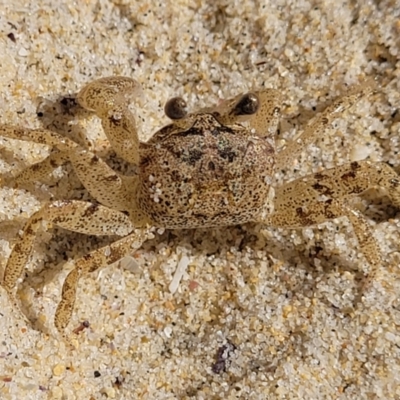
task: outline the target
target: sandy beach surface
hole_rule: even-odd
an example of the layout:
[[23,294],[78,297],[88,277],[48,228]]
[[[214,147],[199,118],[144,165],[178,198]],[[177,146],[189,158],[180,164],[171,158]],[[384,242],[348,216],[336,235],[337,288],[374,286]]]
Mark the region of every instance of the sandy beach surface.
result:
[[[104,268],[81,279],[74,314],[66,331],[75,348],[71,350],[56,331],[53,320],[63,281],[71,268],[69,261],[111,242],[117,238],[88,236],[49,226],[38,233],[32,254],[18,287],[18,298],[29,323],[23,321],[0,287],[0,399],[78,399],[400,399],[400,279],[399,260],[400,216],[383,190],[372,189],[350,203],[365,215],[382,252],[382,263],[372,285],[355,305],[361,287],[360,278],[369,268],[348,221],[343,218],[305,229],[281,229],[255,224],[226,228],[177,231],[158,230],[130,259]],[[93,79],[115,75],[134,77],[142,86],[143,94],[132,106],[143,142],[168,121],[163,112],[164,103],[173,96],[184,96],[191,110],[216,104],[222,99],[262,87],[278,89],[283,95],[282,120],[276,142],[279,151],[307,122],[352,86],[371,78],[377,80],[378,92],[362,100],[334,122],[333,127],[295,159],[284,175],[277,173],[272,179],[276,184],[352,161],[366,159],[386,162],[400,171],[400,1],[223,0],[209,1],[189,0],[163,1],[121,0],[49,1],[0,0],[0,122],[31,128],[47,128],[73,139],[106,159],[117,171],[126,168],[111,150],[97,117],[78,108],[72,99],[79,89]],[[0,138],[0,276],[4,271],[11,249],[29,217],[47,201],[59,199],[92,200],[68,163],[43,181],[14,187],[11,179],[28,166],[46,158],[51,149],[42,145]],[[187,266],[178,286],[170,289],[177,268]]]

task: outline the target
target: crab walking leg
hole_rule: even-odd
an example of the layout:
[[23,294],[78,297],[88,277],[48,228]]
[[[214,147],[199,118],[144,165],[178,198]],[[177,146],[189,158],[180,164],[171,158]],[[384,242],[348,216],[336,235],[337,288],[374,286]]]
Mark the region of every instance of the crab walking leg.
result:
[[313,143],[317,138],[325,136],[326,132],[333,129],[332,123],[336,118],[340,117],[343,112],[351,107],[362,98],[374,92],[375,88],[375,84],[371,79],[363,84],[356,87],[347,94],[337,100],[309,122],[302,133],[290,141],[284,149],[277,155],[276,164],[276,170],[286,170],[307,146]]
[[130,233],[134,229],[129,217],[122,213],[105,207],[82,201],[56,201],[49,203],[32,215],[26,224],[22,235],[14,246],[5,269],[2,285],[10,296],[14,303],[13,291],[32,250],[33,244],[37,231],[42,225],[42,221],[46,221],[69,230],[82,233],[96,235],[115,235],[124,236]]
[[380,252],[367,221],[358,211],[348,208],[343,202],[347,197],[358,194],[372,187],[382,187],[386,190],[394,205],[400,207],[400,181],[398,176],[391,167],[383,163],[371,163],[367,161],[361,161],[341,166],[301,178],[283,185],[275,190],[275,200],[273,213],[265,218],[262,222],[272,226],[295,228],[315,225],[342,216],[346,216],[352,224],[359,242],[360,248],[372,268],[368,280],[373,275],[375,270],[381,263]]
[[70,160],[81,182],[94,198],[102,204],[114,209],[122,211],[132,210],[131,212],[140,227],[144,224],[144,217],[137,208],[134,201],[134,195],[137,184],[137,180],[135,176],[131,177],[125,177],[121,176],[114,171],[101,159],[91,152],[84,149],[73,141],[55,132],[43,129],[23,129],[18,127],[6,125],[0,125],[0,136],[26,141],[30,141],[51,146],[58,150],[51,154],[43,161],[29,167],[16,177],[11,179],[7,179],[3,181],[3,185],[11,183],[14,185],[32,181],[40,180],[47,175],[55,168]]
[[82,276],[95,271],[100,268],[113,263],[121,259],[126,255],[131,253],[140,248],[143,242],[148,239],[148,234],[146,229],[138,230],[126,237],[107,246],[93,251],[74,262],[74,269],[68,275],[64,282],[62,290],[62,297],[60,303],[58,304],[55,316],[55,326],[62,335],[71,318],[76,297],[76,292],[79,279]]
[[136,165],[139,165],[139,142],[135,120],[133,115],[128,108],[130,98],[140,93],[141,89],[140,84],[136,81],[130,78],[124,77],[109,77],[96,80],[84,87],[78,94],[77,99],[80,105],[87,109],[92,110],[101,118],[104,131],[117,154],[125,160]]
[[56,151],[51,153],[47,158],[40,162],[32,165],[25,169],[19,174],[15,177],[7,179],[3,184],[7,184],[11,183],[16,186],[26,183],[40,181],[49,176],[54,170],[56,168],[64,164],[69,161],[69,155],[65,152]]
[[[297,213],[299,208],[308,207],[308,203],[327,203],[331,199],[335,199],[339,201],[343,198],[359,194],[372,187],[381,187],[386,189],[388,195],[395,206],[400,207],[400,178],[394,170],[388,165],[384,163],[376,163],[368,161],[360,161],[346,164],[297,179],[281,186],[275,189],[275,212],[277,209],[290,208],[292,213]],[[310,208],[309,213],[312,218],[312,209]]]
[[56,149],[55,151],[42,161],[29,167],[23,171],[16,177],[4,180],[2,185],[12,183],[13,185],[42,179],[52,172],[54,169],[68,161],[68,155],[74,153],[79,147],[79,145],[73,141],[55,132],[44,129],[34,129],[22,128],[10,125],[6,125],[0,124],[0,136],[23,141],[27,141],[47,145]]
[[[271,226],[287,228],[299,228],[316,225],[340,217],[347,217],[351,223],[355,234],[359,242],[360,248],[371,268],[371,272],[375,270],[381,263],[380,251],[368,223],[361,213],[346,206],[335,200],[330,199],[325,202],[307,202],[306,207],[304,204],[292,210],[288,210],[283,207],[276,208],[274,213],[265,220],[263,222]],[[302,194],[298,193],[299,197]]]
[[43,129],[34,129],[22,128],[15,126],[10,125],[0,124],[0,136],[24,141],[28,141],[41,144],[50,146],[55,148],[61,151],[71,151],[79,145],[70,139],[55,132],[49,130]]

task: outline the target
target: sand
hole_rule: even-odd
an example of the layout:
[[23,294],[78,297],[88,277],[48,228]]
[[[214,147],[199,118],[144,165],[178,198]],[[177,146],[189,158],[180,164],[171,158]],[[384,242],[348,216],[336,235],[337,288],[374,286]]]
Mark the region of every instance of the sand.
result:
[[[134,261],[109,266],[81,280],[74,314],[67,331],[76,349],[71,350],[54,329],[53,318],[63,281],[70,267],[67,262],[116,238],[84,236],[55,227],[40,231],[18,292],[22,309],[31,322],[25,323],[11,305],[4,291],[0,289],[0,399],[400,399],[400,305],[399,252],[400,216],[383,191],[371,190],[352,203],[365,214],[382,251],[383,263],[372,286],[355,306],[354,301],[360,289],[359,277],[369,269],[347,220],[342,218],[311,228],[288,230],[258,225],[188,231],[159,231],[134,256]],[[80,1],[0,1],[0,95],[1,122],[32,128],[44,127],[66,135],[104,156],[117,168],[124,168],[111,152],[96,116],[78,110],[70,98],[86,83],[102,76],[121,75],[133,77],[141,83],[144,95],[133,107],[143,141],[168,121],[162,110],[169,97],[184,96],[191,110],[217,103],[221,99],[262,86],[281,90],[285,102],[277,143],[279,149],[310,119],[350,87],[369,78],[378,79],[379,93],[362,100],[334,124],[336,128],[307,148],[285,173],[274,176],[277,183],[355,160],[384,161],[399,169],[400,101],[400,1],[179,1],[88,0]],[[0,188],[0,275],[4,270],[12,247],[30,215],[51,199],[91,199],[69,166],[57,169],[51,178],[16,188],[12,184],[12,176],[49,155],[48,147],[0,138],[0,172],[8,184]],[[178,285],[171,285],[178,264],[187,266]]]

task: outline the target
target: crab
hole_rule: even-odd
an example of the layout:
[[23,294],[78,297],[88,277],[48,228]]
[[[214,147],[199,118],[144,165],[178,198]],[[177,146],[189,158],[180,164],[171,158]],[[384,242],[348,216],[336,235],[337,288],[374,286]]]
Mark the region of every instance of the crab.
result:
[[26,169],[16,180],[35,181],[50,173],[53,167],[69,161],[84,186],[97,202],[59,200],[48,202],[29,218],[9,257],[1,285],[17,306],[15,290],[31,252],[35,236],[43,220],[72,231],[93,235],[119,235],[120,239],[73,261],[74,267],[64,281],[61,298],[56,311],[54,323],[60,333],[64,332],[72,316],[79,278],[104,266],[115,262],[138,249],[150,235],[150,227],[170,229],[217,227],[225,227],[252,222],[283,228],[301,228],[315,225],[340,217],[347,217],[353,226],[361,251],[371,267],[366,279],[372,279],[375,271],[381,264],[381,255],[368,223],[359,211],[349,207],[345,200],[375,186],[384,188],[393,203],[400,207],[400,182],[397,174],[387,164],[364,161],[353,162],[302,177],[276,187],[272,185],[275,171],[285,170],[304,148],[331,127],[332,122],[359,100],[375,91],[374,84],[367,82],[349,91],[310,121],[302,132],[281,151],[277,153],[274,140],[280,119],[281,95],[277,90],[269,89],[256,90],[225,101],[216,106],[189,113],[183,98],[174,98],[165,103],[165,113],[173,122],[159,130],[145,143],[140,142],[133,115],[129,109],[129,104],[140,88],[138,82],[128,77],[109,77],[92,81],[78,93],[77,100],[80,105],[94,112],[101,120],[104,131],[112,147],[118,155],[134,166],[135,172],[132,176],[125,176],[116,172],[94,153],[58,133],[42,129],[31,130],[7,125],[0,125],[0,136],[49,145],[55,149],[47,159]]

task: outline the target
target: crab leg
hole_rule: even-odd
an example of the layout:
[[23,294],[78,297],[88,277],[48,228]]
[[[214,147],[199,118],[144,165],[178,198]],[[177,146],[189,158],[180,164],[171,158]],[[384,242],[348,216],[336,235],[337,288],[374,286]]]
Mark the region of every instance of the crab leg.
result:
[[54,170],[56,168],[63,165],[69,161],[69,157],[67,152],[57,151],[53,151],[47,158],[40,162],[32,165],[25,169],[15,177],[6,179],[3,183],[3,185],[11,184],[14,186],[16,186],[27,183],[40,181],[49,176]]
[[327,131],[332,130],[332,123],[336,118],[340,117],[343,112],[351,107],[362,98],[365,97],[374,92],[375,88],[375,83],[371,80],[361,85],[354,88],[348,94],[341,97],[323,111],[309,122],[302,133],[289,142],[287,146],[277,155],[276,164],[276,170],[285,170],[292,162],[307,146],[313,143],[316,139],[325,135]]
[[71,318],[75,301],[78,282],[81,276],[95,271],[99,268],[113,263],[119,260],[128,254],[141,247],[142,243],[149,237],[145,230],[136,230],[134,233],[109,245],[93,251],[74,262],[74,269],[68,275],[63,284],[61,301],[58,305],[55,316],[55,326],[62,335]]
[[92,152],[83,148],[73,141],[55,132],[43,129],[25,129],[7,125],[0,125],[0,136],[26,141],[30,141],[51,146],[57,149],[44,160],[27,168],[11,181],[5,180],[4,184],[12,183],[13,185],[39,180],[49,174],[53,169],[69,160],[71,162],[78,177],[84,186],[97,201],[106,206],[121,211],[128,211],[132,217],[137,227],[145,225],[146,219],[136,206],[135,197],[138,180],[135,175],[127,177],[122,176],[110,168],[102,159],[98,157]]
[[67,229],[77,232],[96,235],[114,235],[124,236],[132,232],[133,227],[129,217],[122,213],[105,207],[87,202],[79,201],[56,201],[48,204],[32,215],[26,224],[22,235],[17,241],[13,248],[5,269],[3,280],[1,284],[6,290],[14,304],[16,303],[13,293],[15,287],[29,258],[38,229],[42,226],[42,221],[46,221]]
[[16,126],[4,124],[0,124],[0,136],[9,138],[14,139],[33,142],[54,147],[61,151],[71,151],[79,145],[70,139],[55,132],[49,130],[43,129],[33,129],[21,128]]
[[342,216],[347,217],[351,222],[362,252],[371,266],[368,281],[372,280],[377,267],[381,266],[381,254],[368,223],[360,213],[347,207],[345,203],[346,198],[363,192],[372,187],[381,187],[387,190],[389,196],[395,206],[400,207],[400,179],[393,169],[384,163],[371,163],[367,161],[360,161],[330,169],[311,175],[300,178],[275,189],[275,200],[273,213],[260,222],[277,227],[298,228],[315,225]]

